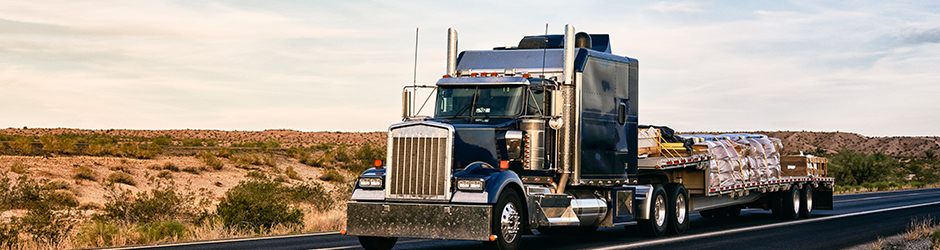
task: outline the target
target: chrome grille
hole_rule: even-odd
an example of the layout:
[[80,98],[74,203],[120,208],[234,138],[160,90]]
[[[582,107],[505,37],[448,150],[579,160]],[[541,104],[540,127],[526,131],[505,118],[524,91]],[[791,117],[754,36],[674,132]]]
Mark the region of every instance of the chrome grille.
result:
[[426,122],[414,124],[407,124],[390,129],[387,178],[388,182],[387,194],[389,199],[416,200],[450,200],[450,189],[452,129],[449,125]]

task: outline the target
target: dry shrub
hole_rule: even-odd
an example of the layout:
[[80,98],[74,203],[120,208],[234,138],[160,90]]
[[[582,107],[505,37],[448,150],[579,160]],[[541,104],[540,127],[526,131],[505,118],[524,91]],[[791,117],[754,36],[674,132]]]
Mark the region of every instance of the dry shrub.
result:
[[337,171],[333,169],[329,169],[321,174],[319,177],[320,180],[327,181],[337,182],[340,183],[345,181],[345,177]]
[[84,180],[97,181],[97,176],[95,172],[90,168],[86,166],[80,166],[73,168],[72,172],[73,174],[73,178],[77,180]]
[[909,241],[918,239],[924,237],[931,236],[932,230],[936,225],[931,217],[924,219],[919,219],[921,220],[913,219],[911,220],[909,229],[904,235],[904,239]]
[[290,179],[301,180],[300,176],[299,178],[299,173],[294,170],[293,166],[288,166],[286,169],[285,173]]
[[107,179],[110,183],[121,183],[133,186],[137,185],[133,177],[129,174],[125,172],[123,172],[117,171],[119,172],[114,172],[109,175]]
[[21,137],[17,138],[10,142],[10,146],[20,155],[32,155],[33,151],[32,144],[34,140],[30,137]]
[[872,250],[883,250],[885,247],[885,241],[883,238],[879,237],[877,240],[877,241],[871,243],[870,248]]
[[167,170],[162,170],[157,176],[158,178],[167,179],[171,179],[173,178],[172,173],[171,171]]
[[200,174],[200,170],[198,168],[194,167],[186,167],[182,169],[182,171],[196,175],[198,175]]
[[208,150],[200,152],[196,156],[196,157],[202,159],[205,164],[213,169],[217,170],[221,170],[223,168],[224,164],[223,162],[210,152]]
[[28,166],[20,162],[17,162],[10,166],[11,171],[18,174],[24,174],[27,172]]

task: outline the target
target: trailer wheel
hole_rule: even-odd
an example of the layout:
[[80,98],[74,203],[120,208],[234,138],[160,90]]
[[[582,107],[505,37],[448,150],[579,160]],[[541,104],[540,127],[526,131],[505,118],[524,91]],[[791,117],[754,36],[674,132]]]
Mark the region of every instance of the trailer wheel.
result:
[[505,189],[501,195],[493,209],[492,222],[493,234],[496,235],[496,241],[485,241],[484,245],[489,249],[510,250],[514,250],[519,248],[521,241],[521,233],[523,224],[521,218],[521,202],[519,197],[513,189]]
[[364,236],[358,236],[360,243],[364,249],[369,250],[389,250],[393,248],[397,241],[398,237],[386,237]]
[[804,185],[804,186],[800,193],[800,216],[805,218],[809,218],[812,214],[813,198],[813,193],[812,186],[808,185]]
[[653,189],[646,199],[651,199],[650,206],[648,209],[649,215],[649,219],[638,220],[639,231],[641,235],[648,236],[659,237],[665,233],[667,226],[667,219],[668,215],[667,210],[667,200],[666,193],[662,186],[657,184],[658,185],[654,185]]
[[689,226],[689,200],[688,193],[682,184],[674,183],[666,185],[666,189],[669,195],[668,212],[669,210],[669,233],[681,234],[684,233]]
[[800,195],[800,189],[794,184],[791,188],[781,193],[781,213],[782,218],[787,219],[795,219],[799,218],[801,208]]

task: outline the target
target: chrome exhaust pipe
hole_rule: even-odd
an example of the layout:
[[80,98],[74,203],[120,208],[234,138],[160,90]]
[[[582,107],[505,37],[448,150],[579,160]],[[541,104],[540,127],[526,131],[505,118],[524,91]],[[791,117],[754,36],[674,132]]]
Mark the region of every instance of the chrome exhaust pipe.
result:
[[452,28],[448,28],[448,33],[447,66],[447,74],[453,77],[456,76],[456,71],[457,49],[457,34],[456,30]]

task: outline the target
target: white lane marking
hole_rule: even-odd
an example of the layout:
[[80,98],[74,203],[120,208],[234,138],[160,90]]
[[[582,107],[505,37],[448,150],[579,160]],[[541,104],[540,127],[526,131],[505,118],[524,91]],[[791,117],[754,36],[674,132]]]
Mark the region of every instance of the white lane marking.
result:
[[107,248],[110,250],[123,250],[142,249],[156,247],[164,247],[181,246],[198,245],[214,243],[231,242],[237,242],[258,240],[273,239],[292,238],[297,237],[314,236],[335,234],[339,234],[339,231],[332,231],[328,232],[307,233],[297,234],[293,234],[272,236],[254,237],[249,237],[229,239],[208,240],[202,241],[196,241],[176,243],[156,244],[142,245],[113,248]]
[[[333,250],[346,249],[361,248],[361,246],[359,245],[353,245],[351,246],[344,246],[325,248],[317,248],[307,249],[310,250]],[[420,242],[427,241],[431,241],[428,239],[420,239],[418,240],[411,240],[398,242],[395,244],[409,243]]]
[[898,210],[934,205],[940,204],[940,200],[934,202],[888,208],[838,215],[808,219],[764,225],[713,232],[663,239],[642,242],[595,248],[591,250],[602,250],[625,249],[635,247],[658,245],[673,242],[683,241],[697,238],[701,238],[748,231],[800,224],[819,221],[855,216]]
[[914,193],[912,194],[900,195],[880,196],[864,198],[854,199],[849,200],[845,200],[835,201],[834,203],[844,202],[855,201],[868,200],[884,198],[889,197],[899,197],[910,196],[921,195],[924,193]]

